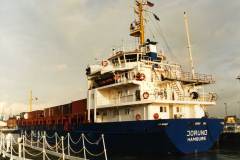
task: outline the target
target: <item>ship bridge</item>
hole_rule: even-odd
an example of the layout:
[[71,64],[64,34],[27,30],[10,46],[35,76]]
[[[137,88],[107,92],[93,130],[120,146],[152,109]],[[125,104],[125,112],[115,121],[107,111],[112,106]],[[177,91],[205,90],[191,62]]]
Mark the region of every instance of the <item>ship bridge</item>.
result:
[[[214,78],[210,75],[195,73],[192,59],[190,43],[188,43],[189,53],[191,61],[191,72],[183,72],[181,65],[170,63],[166,60],[164,51],[157,51],[157,42],[155,42],[144,38],[144,20],[143,15],[139,14],[139,19],[130,25],[130,35],[139,38],[139,45],[134,48],[126,50],[122,49],[121,50],[113,49],[111,56],[104,60],[97,66],[89,66],[86,71],[88,78],[88,120],[91,120],[91,110],[93,110],[94,122],[108,122],[121,121],[144,120],[179,118],[201,118],[205,116],[205,107],[215,104],[217,97],[215,93],[206,91],[201,86],[213,83],[215,82]],[[143,11],[140,4],[138,6],[139,13]]]

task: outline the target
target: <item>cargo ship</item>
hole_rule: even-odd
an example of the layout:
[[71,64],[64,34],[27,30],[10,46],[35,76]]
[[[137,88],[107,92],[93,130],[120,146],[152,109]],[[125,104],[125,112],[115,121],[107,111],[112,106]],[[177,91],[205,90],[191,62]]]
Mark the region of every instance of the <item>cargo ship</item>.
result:
[[[215,82],[213,76],[194,72],[193,63],[191,66],[192,72],[185,72],[180,64],[169,63],[163,50],[157,50],[157,43],[145,38],[145,22],[144,13],[155,4],[148,1],[136,0],[135,10],[136,18],[130,26],[130,36],[134,37],[138,40],[138,44],[131,50],[114,50],[109,57],[96,64],[90,65],[86,68],[87,84],[88,85],[87,98],[69,103],[44,109],[23,114],[17,121],[17,126],[19,130],[32,131],[45,131],[50,134],[57,132],[64,135],[68,132],[72,135],[78,136],[82,133],[93,139],[104,133],[107,151],[109,155],[124,154],[122,155],[185,154],[189,154],[199,152],[206,152],[214,145],[223,129],[223,119],[209,118],[206,113],[206,108],[216,104],[216,94],[212,92],[205,92],[204,87]],[[187,31],[188,47],[191,61],[192,59],[189,35]],[[153,15],[155,19],[160,20],[155,13]],[[185,22],[187,28],[187,18],[185,13]]]
[[[240,121],[239,117],[236,116],[238,115],[229,115],[224,118],[224,124],[225,122],[223,134],[221,134],[219,142],[221,148],[239,149],[240,147]],[[238,80],[240,80],[240,75],[239,75],[235,78]],[[237,103],[240,104],[239,100]],[[227,113],[226,114],[227,116]]]
[[221,149],[233,149],[238,150],[240,147],[240,122],[236,115],[232,115],[230,116],[226,116],[224,120],[225,124],[224,126],[224,130],[222,134],[220,136],[219,141],[219,145]]

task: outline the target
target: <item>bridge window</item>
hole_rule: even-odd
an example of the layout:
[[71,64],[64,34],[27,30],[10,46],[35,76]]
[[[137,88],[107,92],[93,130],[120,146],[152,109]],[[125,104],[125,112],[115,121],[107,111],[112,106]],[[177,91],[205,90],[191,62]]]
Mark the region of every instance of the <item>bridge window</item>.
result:
[[132,54],[130,55],[125,55],[126,61],[129,62],[133,62],[137,61],[137,54]]
[[125,114],[128,115],[130,114],[130,109],[128,108],[125,109]]
[[161,105],[160,110],[160,112],[167,112],[167,108],[166,107],[162,107]]
[[120,61],[121,63],[125,63],[124,58],[124,56],[120,56],[119,59],[120,57]]
[[164,108],[164,112],[167,112],[167,108],[165,106]]
[[160,112],[163,112],[163,107],[160,107]]

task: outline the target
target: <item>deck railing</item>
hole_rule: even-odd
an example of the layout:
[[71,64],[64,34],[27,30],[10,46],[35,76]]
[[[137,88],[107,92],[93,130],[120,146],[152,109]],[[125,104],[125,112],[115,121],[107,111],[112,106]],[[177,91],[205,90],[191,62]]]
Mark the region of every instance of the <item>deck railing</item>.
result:
[[[195,73],[193,76],[190,72],[171,71],[165,71],[165,72],[158,75],[155,79],[155,80],[159,80],[159,77],[161,77],[161,81],[167,80],[176,81],[181,81],[185,83],[189,83],[204,84],[210,84],[215,82],[215,80],[213,76],[211,75]],[[133,80],[136,80],[136,75],[132,72],[126,72],[119,74],[115,75],[115,83],[119,83],[126,82]]]
[[[214,93],[210,93],[206,94],[201,94],[197,99],[193,99],[189,96],[182,96],[174,97],[168,96],[166,97],[161,95],[153,94],[149,94],[149,97],[146,99],[145,99],[142,97],[141,96],[138,100],[135,94],[126,95],[112,98],[109,102],[109,106],[110,104],[113,105],[122,104],[132,102],[142,101],[143,102],[147,100],[166,101],[172,101],[172,102],[176,101],[180,101],[184,102],[188,101],[197,102],[215,102],[217,98],[216,94]],[[108,105],[107,103],[106,105]]]
[[193,76],[190,72],[186,72],[170,71],[166,71],[163,75],[164,78],[167,79],[172,80],[176,80],[185,82],[206,83],[214,83],[215,81],[215,80],[212,75],[203,74],[195,73]]

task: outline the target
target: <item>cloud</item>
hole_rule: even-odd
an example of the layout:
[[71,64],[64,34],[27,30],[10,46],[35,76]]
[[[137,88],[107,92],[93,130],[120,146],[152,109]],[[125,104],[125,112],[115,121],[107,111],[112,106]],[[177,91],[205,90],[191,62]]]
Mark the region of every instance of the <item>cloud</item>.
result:
[[63,71],[67,69],[68,68],[67,64],[59,64],[55,66],[55,69],[58,71]]
[[[55,104],[68,103],[69,101],[86,97],[87,85],[87,81],[85,75],[85,69],[88,64],[94,63],[95,58],[103,58],[110,54],[113,47],[121,47],[123,42],[126,44],[135,44],[134,40],[128,36],[129,32],[129,24],[133,19],[132,6],[135,1],[123,0],[108,0],[104,1],[94,0],[66,0],[58,0],[46,1],[38,0],[32,1],[26,0],[16,1],[0,1],[0,16],[0,76],[0,101],[6,102],[5,108],[13,108],[20,111],[27,107],[27,99],[30,88],[41,100],[40,104]],[[240,85],[235,78],[239,73],[240,62],[239,51],[240,31],[235,27],[240,25],[239,19],[240,17],[240,1],[234,0],[229,3],[223,0],[217,2],[209,0],[177,0],[169,2],[169,0],[152,0],[155,5],[154,10],[161,20],[159,24],[163,32],[173,53],[166,53],[169,60],[182,64],[185,70],[189,71],[189,64],[186,39],[183,18],[183,12],[187,10],[189,17],[191,38],[192,42],[193,58],[196,70],[201,73],[210,73],[215,75],[218,82],[209,89],[214,90],[219,94],[218,106],[208,109],[213,115],[224,115],[224,107],[223,102],[229,103],[230,113],[234,113],[234,111],[237,107],[236,102],[239,98]],[[166,47],[158,33],[156,39],[160,41],[159,46]]]

